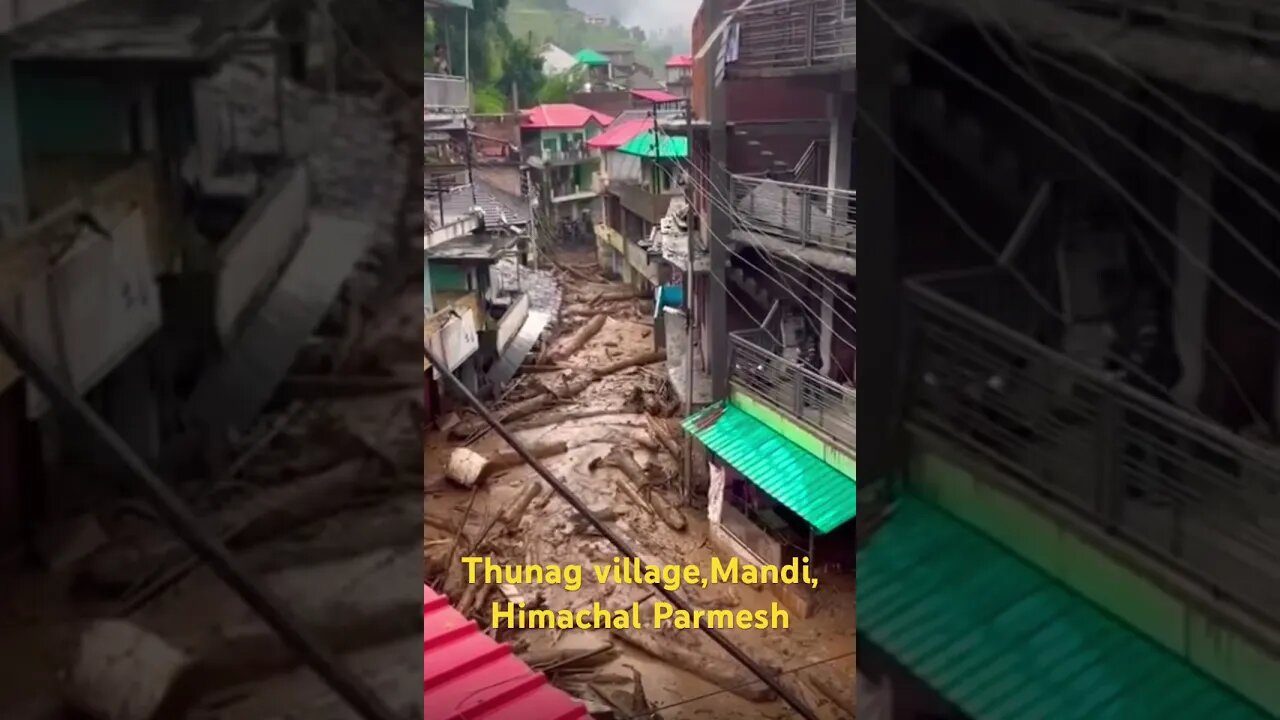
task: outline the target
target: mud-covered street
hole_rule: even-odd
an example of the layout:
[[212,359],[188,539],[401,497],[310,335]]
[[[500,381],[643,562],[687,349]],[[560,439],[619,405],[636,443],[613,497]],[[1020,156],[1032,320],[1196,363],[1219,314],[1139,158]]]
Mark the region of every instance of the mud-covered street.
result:
[[[592,255],[561,253],[552,262],[564,296],[556,318],[517,376],[489,406],[595,514],[636,547],[648,564],[695,564],[707,569],[718,552],[709,533],[705,507],[687,506],[683,499],[681,405],[668,385],[663,352],[655,350],[652,302],[597,274]],[[448,594],[457,608],[489,628],[493,602],[525,602],[527,607],[577,610],[598,604],[610,609],[654,603],[656,593],[649,586],[585,582],[575,593],[553,584],[468,585],[460,557],[481,556],[506,565],[607,563],[621,554],[527,465],[513,461],[460,480],[447,466],[459,447],[493,461],[511,449],[476,416],[460,409],[425,439],[424,549],[428,582]],[[795,714],[726,652],[698,630],[655,630],[647,627],[637,630],[496,630],[534,669],[546,672],[552,683],[614,717],[714,718],[791,718]],[[792,614],[789,630],[734,629],[723,633],[760,663],[782,674],[783,681],[822,718],[851,717],[847,678],[853,676],[854,588],[851,574],[824,574],[820,567],[817,609],[808,620]],[[765,587],[714,585],[679,590],[695,609],[765,610],[778,598]]]

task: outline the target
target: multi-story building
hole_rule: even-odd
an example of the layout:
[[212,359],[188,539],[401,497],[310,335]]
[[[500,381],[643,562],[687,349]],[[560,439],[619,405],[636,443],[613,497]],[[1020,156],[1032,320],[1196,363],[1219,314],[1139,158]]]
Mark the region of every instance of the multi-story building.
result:
[[666,75],[665,82],[667,90],[673,94],[683,98],[690,98],[692,86],[692,75],[694,63],[692,56],[688,55],[675,55],[666,61]]
[[1108,3],[903,3],[903,16],[863,4],[864,38],[888,39],[859,77],[868,132],[861,161],[883,185],[863,188],[877,250],[861,257],[863,277],[889,278],[866,304],[895,310],[865,318],[866,341],[889,349],[888,367],[913,368],[882,407],[897,406],[902,423],[876,447],[895,451],[877,464],[896,476],[896,504],[858,554],[859,661],[865,674],[891,697],[893,718],[1159,717],[1280,717],[1280,565],[1280,514],[1273,386],[1277,356],[1274,179],[1276,95],[1262,89],[1276,76],[1274,54],[1263,38],[1276,17],[1261,6],[1136,2],[1118,12]]
[[520,131],[522,160],[528,179],[527,187],[534,204],[534,241],[538,243],[562,241],[585,243],[592,242],[594,218],[601,216],[596,178],[600,163],[599,153],[587,144],[614,120],[610,117],[575,104],[544,104],[522,112]]
[[[264,137],[239,136],[230,126],[232,99],[214,77],[233,62],[253,64],[277,52],[268,41],[251,40],[252,29],[270,19],[271,12],[211,16],[186,3],[155,14],[155,8],[62,4],[66,6],[35,21],[8,25],[0,67],[0,134],[4,216],[0,226],[0,300],[6,321],[36,358],[88,401],[148,462],[170,463],[191,446],[177,441],[193,431],[220,432],[255,413],[312,329],[358,255],[360,236],[340,238],[348,249],[335,248],[335,227],[312,212],[307,169],[279,114]],[[39,496],[95,500],[103,487],[78,488],[75,465],[105,466],[99,448],[77,435],[59,433],[46,402],[6,359],[0,364],[0,509],[0,535],[10,534],[15,514],[38,515]],[[274,333],[271,357],[257,357],[253,385],[240,382],[229,359],[250,352],[281,293],[292,294],[300,335]],[[299,275],[308,276],[305,297],[297,298]],[[266,61],[265,88],[277,64]],[[50,507],[45,511],[60,514],[76,507]],[[177,39],[181,27],[198,29]]]
[[[698,353],[710,369],[713,404],[685,420],[685,427],[710,453],[709,514],[715,536],[725,549],[757,562],[773,563],[799,554],[852,569],[853,522],[856,511],[854,348],[856,197],[851,187],[853,125],[854,25],[830,0],[800,0],[740,7],[716,42],[719,51],[707,52],[710,102],[699,102],[707,122],[689,126],[701,151],[688,164],[700,238],[686,266],[695,270],[705,247],[707,277],[693,277],[692,312],[697,333],[706,339]],[[762,141],[729,125],[728,95],[768,78],[815,89],[827,97],[827,168],[820,184],[777,179],[777,172],[748,175],[729,168],[730,136],[738,135],[759,149]],[[704,3],[705,24],[715,27],[733,3]],[[783,597],[806,610],[808,596]]]

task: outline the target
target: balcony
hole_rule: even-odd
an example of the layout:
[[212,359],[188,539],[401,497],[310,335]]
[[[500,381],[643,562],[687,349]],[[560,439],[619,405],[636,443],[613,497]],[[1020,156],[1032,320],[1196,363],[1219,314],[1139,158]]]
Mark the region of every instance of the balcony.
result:
[[286,164],[268,180],[262,192],[251,202],[219,246],[216,259],[215,320],[219,336],[225,342],[235,335],[248,311],[274,283],[281,270],[295,251],[307,228],[309,209],[309,179],[305,165]]
[[765,403],[803,426],[829,438],[851,456],[856,456],[856,391],[780,356],[774,340],[761,330],[735,332],[731,337],[731,364],[730,377],[733,388]]
[[533,167],[539,167],[573,165],[586,161],[594,157],[589,148],[583,145],[560,148],[553,150],[549,150],[535,146],[526,146],[525,151],[526,162]]
[[909,384],[905,411],[906,427],[916,440],[990,470],[976,473],[992,482],[1001,476],[1028,487],[1083,525],[1104,531],[1137,556],[1150,559],[1181,580],[1201,586],[1215,597],[1226,597],[1255,618],[1280,626],[1280,563],[1275,558],[1280,542],[1280,518],[1275,510],[1280,489],[1280,464],[1276,450],[1244,439],[1052,348],[1063,334],[1059,323],[1003,270],[983,269],[908,280],[910,367],[916,368]]
[[619,198],[623,207],[652,225],[659,225],[673,199],[683,194],[681,190],[672,190],[661,193],[655,193],[638,182],[614,179],[609,182],[610,191]]
[[423,81],[423,96],[424,112],[429,113],[452,114],[467,113],[470,108],[470,95],[468,83],[465,78],[457,76],[430,74],[425,74]]
[[852,258],[856,256],[856,191],[796,184],[734,174],[730,179],[730,188],[735,208],[739,211],[735,219],[735,231],[757,236],[773,236],[791,244],[818,249]]
[[781,77],[837,73],[854,70],[856,65],[856,20],[854,0],[763,0],[733,14],[735,21],[730,30],[726,55],[726,76],[731,77]]

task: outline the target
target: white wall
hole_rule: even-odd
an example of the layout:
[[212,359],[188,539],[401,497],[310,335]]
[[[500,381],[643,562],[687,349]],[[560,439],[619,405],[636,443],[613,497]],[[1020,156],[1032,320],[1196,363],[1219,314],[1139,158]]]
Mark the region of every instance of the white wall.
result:
[[220,337],[225,341],[233,336],[243,315],[254,300],[274,282],[293,249],[295,241],[305,229],[308,211],[308,178],[304,165],[291,167],[286,178],[278,178],[267,189],[233,231],[219,257],[216,293],[216,324]]
[[[150,259],[142,210],[134,209],[121,219],[105,222],[112,235],[110,240],[84,230],[73,248],[48,275],[31,279],[23,291],[21,323],[31,351],[60,369],[77,391],[83,393],[116,367],[161,325],[160,297]],[[33,417],[41,415],[48,407],[32,385],[30,411]]]

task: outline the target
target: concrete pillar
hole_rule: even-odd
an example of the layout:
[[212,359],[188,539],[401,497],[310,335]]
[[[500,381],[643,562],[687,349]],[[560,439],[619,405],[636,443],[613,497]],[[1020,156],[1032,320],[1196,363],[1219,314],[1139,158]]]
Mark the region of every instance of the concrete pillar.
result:
[[7,55],[0,53],[0,237],[5,236],[28,219],[21,159],[21,140],[19,132],[17,99],[12,66]]
[[852,185],[852,158],[854,125],[856,114],[855,94],[850,92],[836,92],[828,94],[829,145],[827,187],[838,189],[850,189]]
[[[1209,295],[1209,277],[1184,253],[1177,253],[1173,293],[1173,328],[1176,350],[1182,366],[1182,377],[1172,391],[1172,397],[1177,404],[1190,408],[1195,407],[1204,381],[1206,303]],[[1207,209],[1181,193],[1177,198],[1176,217],[1176,231],[1183,246],[1205,266],[1209,266],[1213,222]],[[1213,198],[1214,171],[1208,160],[1190,147],[1184,149],[1180,181],[1201,198]]]
[[819,351],[821,362],[821,373],[826,377],[830,377],[832,361],[832,348],[834,320],[834,289],[825,286],[822,293],[820,316],[820,324]]

